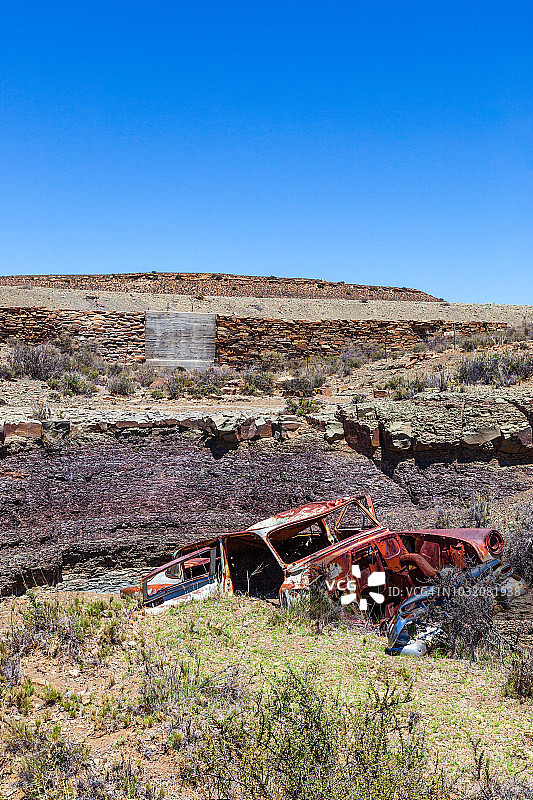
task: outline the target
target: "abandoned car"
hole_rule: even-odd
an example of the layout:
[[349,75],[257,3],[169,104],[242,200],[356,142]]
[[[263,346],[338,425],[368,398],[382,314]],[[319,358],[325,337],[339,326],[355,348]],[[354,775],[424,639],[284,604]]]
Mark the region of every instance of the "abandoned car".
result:
[[[328,594],[342,605],[347,613],[362,614],[389,630],[389,652],[402,652],[418,634],[428,636],[428,632],[412,623],[424,616],[422,591],[433,583],[442,570],[451,566],[463,571],[484,564],[501,570],[502,536],[494,529],[436,529],[393,532],[379,523],[370,495],[362,495],[306,505],[280,513],[241,531],[223,534],[180,548],[172,561],[152,571],[142,579],[139,586],[123,589],[123,596],[139,594],[144,605],[151,608],[208,597],[215,593],[245,593],[266,598],[278,598],[285,605],[318,581],[324,582]],[[502,575],[502,593],[518,595],[526,591],[525,584],[504,569]]]

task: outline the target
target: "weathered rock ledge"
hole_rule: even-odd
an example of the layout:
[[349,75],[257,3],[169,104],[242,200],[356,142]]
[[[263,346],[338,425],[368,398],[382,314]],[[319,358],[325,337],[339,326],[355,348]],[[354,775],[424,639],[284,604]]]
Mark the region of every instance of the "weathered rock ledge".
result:
[[229,413],[197,414],[186,413],[173,416],[155,411],[140,413],[76,411],[67,416],[43,420],[12,417],[0,422],[0,456],[11,454],[36,446],[51,448],[65,441],[72,440],[93,442],[97,436],[113,436],[117,438],[132,435],[164,435],[189,432],[197,435],[207,441],[214,440],[222,445],[235,446],[244,441],[255,441],[261,439],[272,439],[280,441],[296,436],[312,427],[321,431],[329,444],[344,438],[342,423],[335,418],[335,408],[330,411],[306,417],[282,413],[258,412],[252,415]]
[[343,424],[346,440],[353,449],[378,461],[396,461],[408,458],[431,460],[457,458],[485,460],[495,458],[505,461],[521,460],[525,462],[533,461],[533,393],[512,388],[499,390],[474,390],[459,393],[430,391],[418,394],[413,399],[398,401],[376,398],[340,408],[338,416]]

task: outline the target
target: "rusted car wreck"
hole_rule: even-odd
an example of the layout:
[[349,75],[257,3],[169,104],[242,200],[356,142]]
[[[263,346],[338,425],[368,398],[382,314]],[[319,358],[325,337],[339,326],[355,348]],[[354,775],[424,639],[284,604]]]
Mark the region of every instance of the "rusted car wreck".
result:
[[[125,595],[140,593],[144,606],[153,607],[207,597],[215,593],[246,593],[267,598],[278,597],[283,604],[288,604],[318,580],[324,582],[328,593],[350,613],[363,614],[388,630],[390,651],[423,654],[408,646],[415,634],[411,622],[421,617],[420,593],[434,582],[440,571],[448,566],[463,570],[482,567],[501,572],[499,594],[509,599],[526,591],[526,585],[502,566],[503,539],[494,529],[475,529],[392,531],[378,523],[371,496],[363,495],[307,505],[283,512],[253,525],[245,530],[224,534],[180,548],[170,562],[152,571],[141,580],[140,586],[122,590]],[[413,601],[410,614],[409,598]]]

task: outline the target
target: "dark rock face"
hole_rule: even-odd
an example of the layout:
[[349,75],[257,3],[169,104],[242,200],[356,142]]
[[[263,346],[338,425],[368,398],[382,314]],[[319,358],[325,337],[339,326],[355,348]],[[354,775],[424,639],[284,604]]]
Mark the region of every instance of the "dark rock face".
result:
[[[381,521],[394,529],[433,526],[436,505],[457,506],[469,500],[474,491],[490,492],[498,501],[533,487],[533,455],[525,437],[518,452],[510,453],[503,446],[531,425],[524,412],[511,403],[452,407],[375,401],[373,408],[346,409],[342,415],[345,437],[352,450],[341,444],[328,447],[321,429],[287,438],[233,441],[235,429],[217,418],[206,422],[208,438],[203,442],[197,432],[154,428],[158,435],[127,428],[118,438],[95,433],[93,439],[64,439],[48,449],[34,446],[7,454],[0,462],[0,591],[4,593],[59,579],[63,571],[82,570],[89,579],[105,571],[133,567],[142,569],[163,563],[179,545],[222,532],[237,530],[279,511],[313,500],[331,499],[342,495],[371,493]],[[324,427],[335,422],[327,417]]]
[[62,569],[83,563],[88,573],[123,566],[148,566],[161,564],[179,545],[223,531],[237,530],[276,512],[312,500],[369,492],[375,497],[379,511],[392,524],[416,515],[416,509],[404,490],[384,476],[371,461],[353,452],[327,451],[323,441],[314,435],[305,436],[300,444],[268,442],[240,446],[215,459],[210,451],[185,433],[154,442],[154,438],[106,439],[90,446],[67,446],[52,452],[34,449],[0,461],[0,579],[3,591],[60,576]]

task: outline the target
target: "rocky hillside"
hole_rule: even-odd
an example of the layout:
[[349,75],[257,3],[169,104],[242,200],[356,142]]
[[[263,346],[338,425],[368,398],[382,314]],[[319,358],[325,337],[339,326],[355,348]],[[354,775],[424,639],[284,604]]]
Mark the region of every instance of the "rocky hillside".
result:
[[312,298],[435,301],[434,297],[417,289],[374,286],[325,281],[320,279],[244,276],[216,273],[172,273],[150,272],[98,275],[52,275],[0,276],[0,285],[9,286],[43,287],[61,289],[80,289],[86,291],[128,291],[198,296],[207,295],[214,296]]

